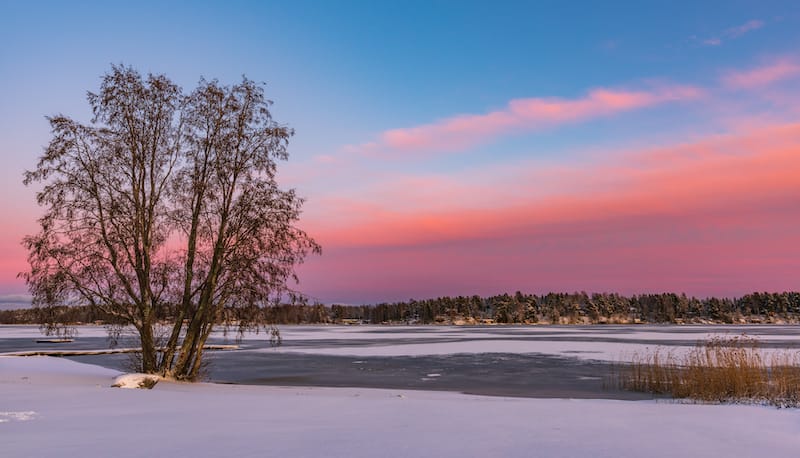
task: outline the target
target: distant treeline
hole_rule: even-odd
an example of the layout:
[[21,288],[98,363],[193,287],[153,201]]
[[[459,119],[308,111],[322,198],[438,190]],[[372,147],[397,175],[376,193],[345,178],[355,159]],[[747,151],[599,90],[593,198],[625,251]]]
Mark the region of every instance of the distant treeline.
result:
[[[545,295],[531,295],[518,292],[512,295],[506,294],[491,297],[463,296],[357,306],[348,305],[288,304],[244,311],[231,309],[224,312],[228,321],[266,322],[276,324],[310,324],[343,323],[396,324],[403,323],[426,324],[470,324],[493,323],[545,324],[652,323],[800,323],[800,293],[794,292],[749,294],[739,298],[708,298],[700,299],[672,293],[623,296],[618,294],[552,293]],[[110,323],[111,318],[87,306],[53,308],[48,310],[28,309],[0,311],[0,324],[35,324],[44,321],[53,321],[65,323]],[[171,317],[167,314],[160,318],[168,322]]]

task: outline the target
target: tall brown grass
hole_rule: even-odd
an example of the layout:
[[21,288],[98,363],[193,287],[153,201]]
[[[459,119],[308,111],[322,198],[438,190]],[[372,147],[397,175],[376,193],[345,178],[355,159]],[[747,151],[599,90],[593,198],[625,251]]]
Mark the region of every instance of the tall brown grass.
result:
[[786,351],[762,352],[757,339],[743,335],[731,337],[713,337],[699,342],[687,353],[678,355],[674,352],[658,348],[634,354],[631,363],[623,367],[619,374],[619,382],[623,389],[669,395],[675,398],[683,398],[706,402],[757,402],[783,406],[800,406],[800,352]]

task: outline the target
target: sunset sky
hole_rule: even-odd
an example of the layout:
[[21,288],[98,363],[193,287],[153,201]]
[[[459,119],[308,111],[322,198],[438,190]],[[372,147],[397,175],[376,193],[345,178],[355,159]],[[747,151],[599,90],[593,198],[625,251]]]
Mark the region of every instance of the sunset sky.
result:
[[26,302],[27,288],[16,274],[28,268],[21,237],[37,230],[36,189],[21,185],[23,171],[34,167],[51,134],[44,116],[61,113],[88,122],[87,90],[95,90],[111,63],[130,64],[142,72],[164,73],[188,90],[203,76],[233,83],[243,74],[266,85],[275,119],[296,129],[288,162],[281,164],[280,181],[308,198],[300,225],[322,244],[324,253],[300,267],[300,290],[323,303],[367,303],[449,295],[563,291],[639,293],[673,291],[699,296],[737,296],[754,291],[800,290],[800,2],[706,1],[510,2],[428,1],[162,2],[1,2],[0,16],[0,307]]

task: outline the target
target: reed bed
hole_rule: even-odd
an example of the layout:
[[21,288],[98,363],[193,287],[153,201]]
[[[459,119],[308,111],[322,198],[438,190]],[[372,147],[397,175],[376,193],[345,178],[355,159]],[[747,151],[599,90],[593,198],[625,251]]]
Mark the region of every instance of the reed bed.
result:
[[673,351],[668,351],[661,348],[635,353],[630,364],[623,367],[619,374],[619,384],[625,389],[705,402],[750,402],[765,403],[780,406],[800,406],[800,352],[787,350],[766,352],[761,349],[758,339],[742,335],[733,337],[725,336],[715,336],[699,342],[689,352],[678,355]]

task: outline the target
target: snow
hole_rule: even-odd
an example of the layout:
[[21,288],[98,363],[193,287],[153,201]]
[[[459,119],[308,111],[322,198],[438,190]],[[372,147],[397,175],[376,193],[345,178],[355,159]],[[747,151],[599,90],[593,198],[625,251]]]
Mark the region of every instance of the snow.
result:
[[124,374],[115,378],[111,386],[114,387],[128,389],[137,389],[151,387],[163,379],[157,376],[139,373],[133,373],[131,374]]
[[[800,344],[800,331],[796,325],[642,325],[538,326],[534,325],[514,326],[497,325],[493,326],[406,326],[400,325],[388,326],[372,325],[350,326],[310,326],[280,325],[279,329],[285,341],[298,340],[352,340],[367,339],[371,340],[418,339],[456,339],[489,340],[501,338],[546,338],[550,337],[571,338],[599,337],[627,341],[635,340],[662,341],[685,340],[689,345],[710,336],[719,335],[729,335],[734,336],[745,334],[758,337],[761,341],[782,340],[793,340]],[[258,334],[248,333],[245,338],[259,338]],[[222,331],[216,331],[213,335],[222,338]],[[264,332],[259,337],[264,339]]]
[[[362,357],[387,357],[460,354],[471,353],[512,353],[517,354],[534,353],[550,355],[576,357],[582,359],[618,362],[630,359],[629,356],[646,348],[656,347],[634,343],[563,341],[490,340],[483,338],[454,342],[437,342],[383,345],[341,346],[334,345],[307,347],[294,347],[288,346],[251,350],[262,352],[277,352]],[[687,345],[683,346],[670,346],[669,349],[679,353],[688,351],[693,347]]]
[[[38,325],[0,325],[0,337],[5,338],[22,338],[39,339],[44,338],[44,334],[42,334]],[[78,331],[76,337],[107,337],[106,329],[102,326],[91,326],[86,325],[73,327]]]
[[11,421],[25,421],[33,419],[37,414],[36,412],[32,411],[24,411],[20,412],[0,412],[0,423],[3,423]]
[[[736,336],[744,334],[756,337],[759,342],[775,344],[776,348],[761,349],[764,354],[787,349],[796,349],[800,341],[800,327],[788,326],[596,326],[582,327],[560,326],[505,326],[470,328],[452,326],[402,327],[359,326],[326,328],[300,327],[282,327],[281,332],[286,346],[253,350],[264,352],[283,352],[360,357],[385,357],[489,353],[541,354],[611,362],[631,361],[633,354],[647,352],[660,347],[678,356],[691,350],[697,342],[713,336]],[[310,346],[292,346],[292,341],[310,341]],[[356,341],[365,341],[369,344],[360,344]],[[313,341],[321,341],[317,346]]]
[[[284,340],[351,340],[368,339],[372,340],[407,339],[487,339],[527,337],[536,338],[556,337],[563,338],[583,338],[587,336],[611,338],[621,340],[637,340],[660,341],[685,340],[689,345],[710,335],[738,335],[745,334],[758,337],[761,341],[782,340],[792,340],[800,343],[800,327],[793,325],[605,325],[579,326],[572,325],[558,326],[507,326],[503,325],[470,327],[458,326],[413,326],[397,325],[391,326],[371,325],[349,326],[319,325],[280,325],[279,329]],[[37,339],[42,337],[38,325],[0,325],[0,338],[24,338]],[[106,327],[91,325],[74,326],[77,333],[76,338],[87,337],[107,337]],[[251,332],[245,333],[245,339],[268,339],[269,335],[263,331],[257,334]],[[219,329],[212,332],[212,337],[224,338],[223,331]],[[236,332],[229,332],[228,337],[234,337]],[[135,334],[131,327],[130,334]]]
[[202,457],[235,456],[418,457],[528,456],[657,457],[688,456],[721,457],[796,457],[800,442],[800,410],[740,405],[701,405],[643,401],[532,399],[470,396],[455,393],[345,388],[311,388],[190,384],[162,381],[151,390],[122,390],[109,388],[118,372],[63,359],[47,357],[0,357],[0,420],[0,438],[3,457],[33,457],[48,453],[64,456],[100,457],[169,456]]
[[[629,361],[634,354],[650,351],[660,346],[678,356],[690,350],[697,342],[712,336],[753,336],[765,345],[764,354],[787,349],[794,351],[800,348],[800,327],[789,325],[697,325],[677,326],[655,325],[535,326],[488,326],[472,327],[450,326],[318,326],[279,326],[284,345],[276,348],[249,349],[244,351],[265,351],[360,357],[382,357],[440,355],[463,353],[533,353],[611,362]],[[0,338],[38,338],[40,334],[37,326],[0,326]],[[83,337],[107,337],[103,326],[78,326],[77,342]],[[268,340],[268,333],[245,333],[242,348],[247,349],[247,340]],[[224,338],[223,331],[217,330],[211,336],[218,339]],[[64,353],[70,351],[68,347],[63,347]],[[91,350],[80,350],[88,354]]]

